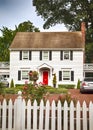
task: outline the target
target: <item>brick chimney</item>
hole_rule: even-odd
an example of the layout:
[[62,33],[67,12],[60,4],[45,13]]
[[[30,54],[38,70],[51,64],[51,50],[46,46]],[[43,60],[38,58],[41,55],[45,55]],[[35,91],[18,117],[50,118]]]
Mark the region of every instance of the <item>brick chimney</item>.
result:
[[81,26],[82,38],[84,44],[85,42],[85,30],[86,32],[85,26],[85,22],[83,22],[82,21]]

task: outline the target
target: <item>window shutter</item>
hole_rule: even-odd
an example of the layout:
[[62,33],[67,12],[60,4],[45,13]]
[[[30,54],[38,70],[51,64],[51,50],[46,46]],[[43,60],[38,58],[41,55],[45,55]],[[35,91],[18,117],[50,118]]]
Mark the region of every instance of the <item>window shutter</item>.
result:
[[49,60],[52,60],[52,51],[49,51]]
[[19,54],[20,60],[22,60],[22,51],[20,51]]
[[42,51],[40,51],[40,60],[42,60]]
[[29,51],[29,60],[33,59],[32,58],[32,53],[33,52]]
[[70,51],[70,60],[73,60],[73,51]]
[[60,60],[63,60],[63,51],[60,51]]
[[71,71],[71,81],[74,81],[74,71]]
[[18,80],[21,80],[21,71],[18,71]]
[[59,71],[59,81],[62,81],[62,71]]

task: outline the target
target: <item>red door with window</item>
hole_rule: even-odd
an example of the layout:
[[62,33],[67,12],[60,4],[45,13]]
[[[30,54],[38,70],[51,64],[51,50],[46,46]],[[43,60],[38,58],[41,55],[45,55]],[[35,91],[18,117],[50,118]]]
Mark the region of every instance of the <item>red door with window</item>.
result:
[[48,85],[48,73],[49,72],[45,71],[43,73],[43,83],[46,85]]

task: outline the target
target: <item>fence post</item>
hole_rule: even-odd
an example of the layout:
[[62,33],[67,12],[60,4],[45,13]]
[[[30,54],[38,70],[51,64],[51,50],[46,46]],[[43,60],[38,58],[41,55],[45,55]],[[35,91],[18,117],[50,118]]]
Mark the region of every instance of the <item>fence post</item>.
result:
[[15,130],[22,130],[22,95],[21,97],[22,93],[20,90],[18,93],[18,96],[16,100],[16,113],[15,114],[16,118],[15,123]]

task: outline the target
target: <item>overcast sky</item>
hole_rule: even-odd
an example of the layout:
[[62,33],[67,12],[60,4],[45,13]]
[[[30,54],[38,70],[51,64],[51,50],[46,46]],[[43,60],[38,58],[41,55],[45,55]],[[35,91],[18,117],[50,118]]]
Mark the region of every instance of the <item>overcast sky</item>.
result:
[[38,17],[35,11],[35,7],[32,6],[32,0],[0,0],[0,29],[4,26],[9,28],[10,29],[15,29],[15,25],[18,25],[23,22],[26,21],[30,20],[33,24],[34,26],[39,28],[41,32],[42,31],[66,31],[66,27],[65,29],[64,25],[59,25],[59,24],[55,26],[50,28],[51,29],[45,30],[43,28],[43,24],[44,22],[39,15]]

